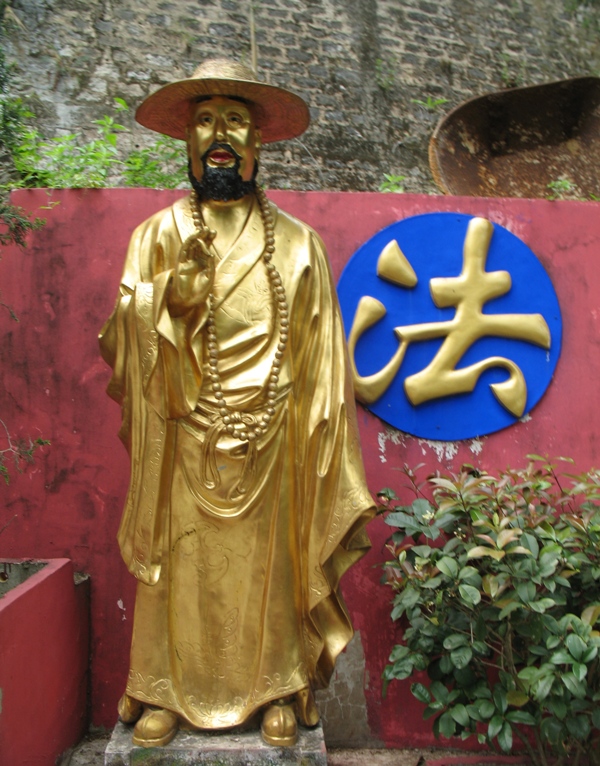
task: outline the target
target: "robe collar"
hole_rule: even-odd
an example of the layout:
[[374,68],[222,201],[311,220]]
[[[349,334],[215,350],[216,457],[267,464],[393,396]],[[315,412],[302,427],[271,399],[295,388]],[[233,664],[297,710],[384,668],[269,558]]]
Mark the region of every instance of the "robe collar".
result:
[[[257,201],[254,197],[252,206],[245,224],[240,234],[227,252],[221,256],[216,266],[215,279],[213,294],[215,298],[215,308],[221,305],[235,288],[256,264],[261,257],[264,247],[264,226]],[[192,215],[190,197],[188,196],[173,204],[173,214],[179,235],[183,243],[196,229]],[[277,208],[269,202],[275,223],[277,216]]]

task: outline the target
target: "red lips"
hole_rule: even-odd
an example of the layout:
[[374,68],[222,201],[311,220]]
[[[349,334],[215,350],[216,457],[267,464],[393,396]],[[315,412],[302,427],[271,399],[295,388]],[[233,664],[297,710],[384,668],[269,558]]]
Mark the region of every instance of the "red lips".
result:
[[217,164],[225,164],[233,160],[234,160],[234,156],[229,152],[223,149],[219,149],[210,153],[209,158],[212,161]]

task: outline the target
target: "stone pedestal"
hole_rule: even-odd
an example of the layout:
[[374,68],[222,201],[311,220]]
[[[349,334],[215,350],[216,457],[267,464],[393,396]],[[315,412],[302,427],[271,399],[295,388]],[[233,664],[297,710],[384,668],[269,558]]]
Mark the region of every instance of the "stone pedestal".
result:
[[282,748],[269,746],[262,741],[259,731],[232,731],[220,733],[190,732],[180,731],[171,743],[161,748],[143,748],[132,745],[132,728],[118,722],[106,750],[104,766],[327,766],[326,749],[321,725],[309,730],[300,727],[297,746]]

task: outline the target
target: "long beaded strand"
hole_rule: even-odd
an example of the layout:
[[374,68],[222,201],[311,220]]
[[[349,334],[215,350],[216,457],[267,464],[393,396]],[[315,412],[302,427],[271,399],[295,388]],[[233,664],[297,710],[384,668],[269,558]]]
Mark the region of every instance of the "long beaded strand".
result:
[[[264,229],[265,243],[262,256],[270,283],[279,329],[279,340],[266,384],[266,395],[267,405],[259,421],[248,422],[248,414],[234,409],[227,405],[222,387],[218,364],[219,355],[214,313],[214,294],[209,292],[207,327],[209,373],[213,392],[219,404],[219,413],[226,431],[241,441],[253,441],[265,432],[275,412],[274,403],[276,399],[281,365],[288,339],[289,317],[287,298],[281,277],[272,261],[275,250],[274,237],[274,223],[270,207],[263,189],[257,185],[256,194]],[[200,204],[197,195],[193,195],[192,213],[195,225],[201,231],[206,228],[202,216]]]

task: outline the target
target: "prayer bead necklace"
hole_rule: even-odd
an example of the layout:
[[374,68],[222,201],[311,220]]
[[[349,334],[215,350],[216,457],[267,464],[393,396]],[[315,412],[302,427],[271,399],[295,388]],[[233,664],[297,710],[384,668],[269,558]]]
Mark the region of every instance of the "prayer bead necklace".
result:
[[[223,426],[227,433],[242,441],[251,442],[266,432],[270,422],[275,413],[274,403],[276,399],[281,365],[288,339],[289,319],[287,298],[281,277],[272,261],[275,250],[273,216],[263,189],[257,185],[256,194],[263,223],[265,243],[262,254],[270,284],[279,331],[279,339],[266,383],[266,406],[259,419],[248,413],[231,408],[225,401],[218,364],[219,354],[214,313],[215,296],[211,290],[208,299],[207,338],[209,374],[212,390],[219,406],[219,413]],[[192,194],[192,214],[195,225],[200,232],[206,229],[197,195]]]

